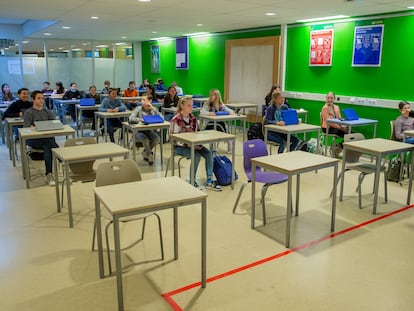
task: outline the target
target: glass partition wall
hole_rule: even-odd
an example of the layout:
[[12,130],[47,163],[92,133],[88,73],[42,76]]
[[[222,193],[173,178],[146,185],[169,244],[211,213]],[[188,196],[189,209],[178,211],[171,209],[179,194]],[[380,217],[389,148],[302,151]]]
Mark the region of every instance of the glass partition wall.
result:
[[123,89],[128,87],[128,81],[140,79],[135,72],[133,44],[126,42],[113,42],[62,40],[44,40],[28,39],[2,50],[0,57],[0,84],[8,82],[13,92],[22,87],[26,87],[30,90],[41,89],[44,81],[49,81],[53,89],[57,81],[62,82],[65,88],[69,88],[71,82],[76,82],[80,90],[88,90],[89,86],[96,85],[98,90],[102,89],[105,80],[109,80],[112,86]]

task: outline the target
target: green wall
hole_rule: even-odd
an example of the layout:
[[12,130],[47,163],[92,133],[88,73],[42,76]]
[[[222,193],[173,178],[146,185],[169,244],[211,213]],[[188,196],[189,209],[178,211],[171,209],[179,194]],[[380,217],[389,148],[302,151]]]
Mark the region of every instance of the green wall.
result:
[[[367,24],[367,21],[361,22],[334,23],[334,40],[332,62],[332,66],[322,67],[309,67],[310,26],[289,27],[288,29],[285,87],[287,91],[318,93],[324,94],[330,91],[343,95],[359,97],[399,100],[412,100],[414,96],[412,82],[414,75],[414,40],[412,40],[414,27],[414,16],[405,16],[376,19],[373,17],[372,21],[382,21],[384,25],[383,47],[382,52],[381,67],[352,67],[352,56],[354,29],[355,25]],[[340,108],[353,107],[361,117],[379,119],[377,137],[390,138],[390,128],[389,121],[396,118],[400,112],[396,109],[352,105],[339,103]],[[310,111],[309,116],[309,123],[319,124],[319,114],[324,102],[295,99],[289,100],[296,109],[302,107]],[[372,129],[368,127],[354,128],[368,137],[372,136]]]
[[[217,34],[207,37],[189,38],[189,70],[179,70],[175,69],[175,40],[156,42],[142,42],[142,79],[149,78],[152,84],[158,77],[162,77],[168,87],[174,80],[183,88],[185,94],[203,94],[207,96],[210,89],[217,88],[223,93],[224,89],[225,53],[226,40],[246,38],[251,38],[280,35],[280,28],[275,28],[267,30],[254,30],[225,34]],[[160,47],[160,73],[152,74],[150,64],[150,45],[158,44]]]

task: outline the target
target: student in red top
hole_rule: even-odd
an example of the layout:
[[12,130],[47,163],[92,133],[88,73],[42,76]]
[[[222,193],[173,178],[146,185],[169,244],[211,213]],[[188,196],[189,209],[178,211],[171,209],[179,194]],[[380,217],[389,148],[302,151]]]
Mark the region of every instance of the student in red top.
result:
[[[124,97],[138,97],[138,90],[136,89],[136,85],[134,81],[130,81],[129,83],[129,87],[124,91]],[[136,99],[126,99],[124,102],[126,106],[127,106],[129,110],[133,110],[137,105],[138,100]]]

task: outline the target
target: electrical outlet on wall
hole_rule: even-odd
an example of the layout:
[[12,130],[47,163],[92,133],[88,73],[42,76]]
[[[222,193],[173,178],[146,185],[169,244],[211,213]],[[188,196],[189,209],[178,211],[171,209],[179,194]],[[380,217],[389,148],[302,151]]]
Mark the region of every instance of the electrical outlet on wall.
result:
[[377,103],[378,102],[374,99],[368,99],[368,105],[376,105]]
[[366,99],[362,98],[358,98],[357,101],[358,104],[361,105],[365,105],[366,103]]

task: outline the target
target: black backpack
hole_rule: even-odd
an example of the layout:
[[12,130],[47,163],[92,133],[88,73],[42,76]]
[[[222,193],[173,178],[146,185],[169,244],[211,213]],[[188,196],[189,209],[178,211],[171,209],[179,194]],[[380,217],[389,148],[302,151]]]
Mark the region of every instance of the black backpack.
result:
[[264,137],[262,129],[262,123],[258,122],[250,126],[248,130],[247,135],[248,140],[259,139],[264,140]]

